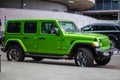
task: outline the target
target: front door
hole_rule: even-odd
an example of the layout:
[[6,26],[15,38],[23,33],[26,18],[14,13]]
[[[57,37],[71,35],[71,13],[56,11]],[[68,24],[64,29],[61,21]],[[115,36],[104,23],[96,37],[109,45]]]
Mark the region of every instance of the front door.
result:
[[47,55],[51,54],[55,54],[60,55],[61,51],[61,36],[60,35],[56,35],[53,31],[52,29],[55,28],[57,28],[56,24],[53,22],[42,22],[41,25],[41,33],[39,34],[41,34],[38,38],[38,40],[39,52],[43,54],[49,54]]
[[24,22],[23,34],[22,39],[24,40],[22,40],[26,49],[27,49],[27,53],[28,52],[32,53],[30,52],[35,53],[37,49],[37,22],[34,22],[30,21],[28,22]]

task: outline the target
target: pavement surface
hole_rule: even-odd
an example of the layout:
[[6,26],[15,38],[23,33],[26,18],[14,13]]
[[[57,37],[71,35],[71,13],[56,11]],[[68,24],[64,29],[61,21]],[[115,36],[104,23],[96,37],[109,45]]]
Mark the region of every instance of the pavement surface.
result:
[[30,58],[25,58],[27,59],[23,62],[14,62],[7,61],[5,54],[4,55],[1,51],[2,55],[2,59],[1,68],[2,72],[0,74],[0,80],[120,80],[120,55],[116,55],[112,57],[111,62],[107,65],[103,66],[99,66],[95,64],[94,67],[79,67],[75,66],[74,61],[75,60],[59,60],[45,59],[42,61],[36,62],[34,61]]

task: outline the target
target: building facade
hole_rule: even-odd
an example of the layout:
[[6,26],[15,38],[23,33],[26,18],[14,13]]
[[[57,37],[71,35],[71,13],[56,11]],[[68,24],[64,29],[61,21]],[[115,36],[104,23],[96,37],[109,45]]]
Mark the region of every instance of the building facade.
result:
[[33,9],[40,10],[55,11],[75,11],[84,10],[89,8],[93,6],[95,2],[95,0],[0,0],[0,7],[3,8],[11,8],[26,9]]
[[87,11],[83,11],[82,13],[89,16],[102,20],[120,20],[120,1],[119,3],[120,0],[95,0],[95,4],[91,9],[90,7]]
[[[34,18],[53,18],[64,19],[68,19],[74,21],[79,28],[83,26],[92,22],[96,22],[96,19],[86,16],[78,14],[78,13],[76,15],[76,11],[79,12],[80,14],[80,11],[85,10],[92,7],[93,5],[94,7],[95,0],[0,0],[0,18],[2,23],[1,28],[2,31],[4,31],[5,24],[7,20],[12,19],[17,19]],[[71,13],[67,13],[70,12],[75,12],[75,14]]]

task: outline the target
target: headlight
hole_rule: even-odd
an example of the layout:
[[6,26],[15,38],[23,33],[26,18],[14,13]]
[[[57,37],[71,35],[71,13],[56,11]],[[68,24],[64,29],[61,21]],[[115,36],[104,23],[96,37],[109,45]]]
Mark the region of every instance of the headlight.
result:
[[92,45],[92,46],[97,47],[99,47],[100,46],[99,42],[94,42]]
[[100,47],[100,40],[101,42],[100,38],[95,38],[94,40],[95,42],[91,45],[95,47]]

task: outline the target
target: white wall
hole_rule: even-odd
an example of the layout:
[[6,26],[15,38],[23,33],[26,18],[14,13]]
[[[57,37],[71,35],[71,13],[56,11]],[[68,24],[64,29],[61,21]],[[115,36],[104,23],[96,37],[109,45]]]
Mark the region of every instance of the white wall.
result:
[[67,11],[67,6],[60,4],[49,2],[42,1],[34,0],[24,0],[24,3],[27,5],[23,8],[26,9],[34,9],[45,10],[49,11],[50,9],[50,11],[54,10],[63,11]]
[[0,29],[4,30],[4,20],[5,22],[4,17],[7,16],[7,19],[18,19],[33,18],[53,18],[62,19],[66,19],[74,21],[79,28],[83,26],[88,24],[97,22],[97,20],[86,16],[74,14],[67,13],[61,12],[46,11],[38,10],[32,10],[18,9],[12,9],[4,8],[0,8],[0,18],[2,21],[2,28]]
[[[63,11],[61,12],[67,11],[67,6],[64,6],[66,5],[56,3],[44,1],[36,0],[23,0],[23,9],[29,9],[42,10],[53,11],[54,10],[59,11]],[[4,8],[2,7],[7,8],[19,8],[20,10],[21,6],[21,0],[0,0],[0,7]]]

